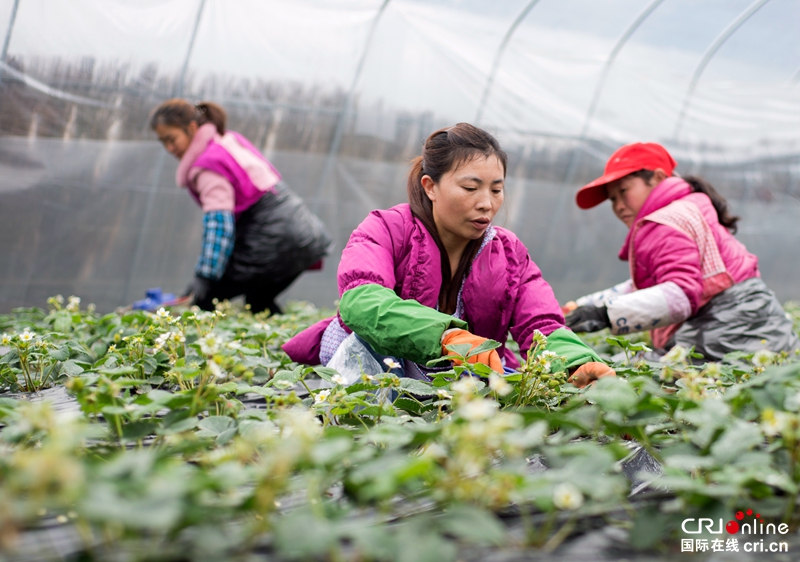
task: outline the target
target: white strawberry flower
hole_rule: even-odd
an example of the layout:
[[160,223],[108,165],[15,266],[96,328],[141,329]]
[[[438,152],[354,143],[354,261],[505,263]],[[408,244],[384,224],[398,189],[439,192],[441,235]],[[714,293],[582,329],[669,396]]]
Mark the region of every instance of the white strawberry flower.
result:
[[755,353],[752,358],[752,363],[757,367],[765,367],[770,365],[774,362],[775,354],[768,350],[763,349],[756,352]]
[[208,366],[210,370],[216,379],[223,379],[227,376],[225,372],[216,362],[212,360],[208,362]]
[[511,393],[513,389],[512,389],[511,385],[507,382],[505,378],[496,374],[491,374],[489,378],[489,386],[491,390],[500,396],[505,396]]
[[665,363],[683,363],[687,360],[688,354],[688,349],[680,345],[675,345],[670,351],[660,358],[660,362]]
[[81,301],[80,297],[74,296],[70,296],[67,303],[66,310],[70,312],[78,312],[80,309],[80,305]]
[[576,510],[582,505],[584,500],[583,495],[577,487],[568,482],[563,482],[556,486],[554,490],[553,500],[556,507],[563,510]]
[[401,368],[401,365],[392,358],[388,357],[383,360],[383,361],[385,365],[391,369],[397,369]]
[[495,414],[498,408],[498,403],[494,401],[482,399],[468,401],[459,407],[458,411],[462,418],[472,421],[486,420]]
[[220,337],[215,334],[210,333],[205,336],[199,340],[199,344],[202,352],[207,355],[212,355],[218,351],[222,343]]
[[477,386],[474,379],[471,377],[465,377],[451,385],[451,389],[455,392],[459,394],[466,395],[471,395],[477,390]]

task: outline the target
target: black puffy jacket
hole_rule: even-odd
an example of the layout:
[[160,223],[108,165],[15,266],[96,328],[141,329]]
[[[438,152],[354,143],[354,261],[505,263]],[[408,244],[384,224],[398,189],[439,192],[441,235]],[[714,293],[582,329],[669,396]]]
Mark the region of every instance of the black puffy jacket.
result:
[[236,234],[234,247],[223,277],[236,282],[246,282],[258,277],[267,276],[274,282],[297,276],[327,255],[332,241],[322,222],[288,186],[281,182],[275,187],[276,193],[267,192],[253,205],[241,214],[236,221]]

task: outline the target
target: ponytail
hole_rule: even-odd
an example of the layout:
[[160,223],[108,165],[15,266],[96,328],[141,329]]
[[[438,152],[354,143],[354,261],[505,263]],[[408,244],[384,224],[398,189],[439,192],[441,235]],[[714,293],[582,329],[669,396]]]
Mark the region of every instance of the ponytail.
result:
[[738,228],[737,224],[741,217],[731,214],[726,199],[717,192],[714,187],[704,180],[695,176],[686,176],[682,178],[692,187],[694,192],[703,193],[709,197],[717,213],[719,222],[733,234],[736,234]]
[[210,123],[214,124],[219,134],[224,135],[226,128],[226,121],[227,117],[226,113],[222,107],[212,102],[201,102],[195,105],[198,113],[198,124],[202,125],[206,123]]
[[478,239],[469,241],[461,257],[456,271],[452,273],[449,257],[438,233],[433,214],[433,204],[426,194],[421,180],[424,175],[428,175],[433,181],[438,183],[444,174],[479,155],[487,157],[493,155],[498,157],[505,173],[508,158],[495,138],[485,131],[466,123],[460,123],[455,126],[437,131],[430,135],[424,144],[422,156],[417,157],[412,160],[407,182],[407,191],[409,203],[412,213],[425,227],[431,235],[440,251],[442,282],[438,301],[439,311],[448,314],[454,313],[457,307],[458,297],[463,278],[480,249],[485,234]]
[[174,98],[164,102],[154,109],[150,119],[150,125],[153,130],[160,125],[178,127],[186,131],[191,122],[196,122],[199,126],[212,122],[220,135],[224,135],[226,128],[226,113],[222,107],[212,102],[200,102],[196,106],[186,100],[178,98]]

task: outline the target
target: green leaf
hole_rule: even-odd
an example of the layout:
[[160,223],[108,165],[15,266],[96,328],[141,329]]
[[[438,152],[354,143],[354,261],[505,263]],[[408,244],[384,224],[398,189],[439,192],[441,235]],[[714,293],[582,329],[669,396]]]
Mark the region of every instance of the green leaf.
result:
[[445,532],[467,542],[491,545],[503,545],[506,539],[506,533],[505,528],[498,518],[491,513],[476,506],[456,505],[447,508],[447,512],[438,518],[438,523]]
[[417,524],[412,526],[406,525],[401,527],[396,540],[398,545],[402,545],[398,553],[398,562],[450,562],[456,560],[457,550],[455,544],[445,539],[431,525]]
[[[269,386],[274,386],[278,383],[288,383],[289,386],[292,386],[300,380],[302,373],[300,370],[296,369],[294,371],[282,370],[277,372],[271,380],[266,384]],[[281,387],[281,384],[277,385]]]
[[268,382],[269,378],[269,373],[263,366],[259,366],[252,370],[254,374],[252,381],[253,383],[262,384]]
[[238,388],[238,382],[231,381],[217,386],[216,387],[217,392],[221,394],[224,393],[235,392]]
[[715,441],[710,450],[713,456],[721,463],[727,463],[731,462],[748,450],[762,442],[763,437],[759,428],[752,424],[737,419],[732,426],[725,430],[719,438]]
[[413,413],[414,414],[420,414],[422,406],[418,401],[407,398],[401,396],[396,399],[393,404],[395,408]]
[[235,431],[235,422],[232,418],[225,416],[211,416],[201,420],[197,425],[201,429],[195,434],[200,437],[212,437],[216,438],[227,431],[233,428]]
[[470,351],[472,346],[468,343],[463,344],[451,344],[446,346],[446,349],[454,353],[460,357],[465,357]]
[[501,344],[494,340],[488,339],[470,351],[466,357],[469,358],[484,352],[499,348]]
[[79,375],[85,371],[81,366],[74,361],[70,360],[62,362],[61,368],[61,372],[71,377]]
[[434,387],[422,381],[409,378],[400,378],[400,389],[411,394],[422,395],[430,395],[435,394],[436,390]]
[[264,386],[257,386],[253,387],[250,387],[248,391],[250,393],[257,394],[261,396],[267,397],[271,397],[276,395],[276,391],[271,388]]
[[130,366],[124,366],[108,369],[101,369],[97,371],[98,373],[113,377],[117,376],[133,374],[138,374],[138,369],[134,367]]
[[287,558],[301,560],[322,559],[331,552],[338,540],[338,534],[333,524],[325,518],[319,518],[314,515],[310,508],[301,508],[275,520],[274,535],[278,552]]
[[314,367],[314,372],[321,378],[329,382],[332,382],[332,377],[338,374],[336,370],[331,368],[322,366],[317,366],[319,367]]
[[0,397],[0,420],[12,413],[16,409],[18,405],[18,401],[10,398],[6,398]]
[[232,427],[222,432],[216,437],[216,441],[217,445],[221,446],[225,444],[231,440],[235,436],[237,432],[237,427]]
[[374,444],[381,445],[389,449],[398,449],[407,445],[414,439],[415,435],[405,426],[380,424],[370,430],[367,437],[369,442]]
[[180,410],[174,410],[170,412],[161,419],[162,426],[158,431],[158,435],[171,435],[194,429],[200,421],[194,416],[190,416],[189,409],[182,409]]
[[[249,439],[256,440],[261,440],[275,435],[275,424],[270,421],[267,421],[265,415],[264,419],[240,419],[238,427],[239,434]],[[260,411],[248,411],[247,414],[258,413],[264,413]]]
[[102,407],[101,411],[103,414],[112,415],[126,415],[129,413],[124,407],[113,405]]
[[71,313],[65,310],[62,310],[55,313],[55,318],[53,324],[54,330],[58,332],[65,333],[70,333],[72,326],[72,317]]
[[149,402],[160,407],[165,407],[176,395],[170,392],[158,389],[154,389],[147,392],[144,396],[140,396],[135,403],[144,404]]
[[624,414],[628,413],[637,405],[639,398],[635,391],[627,380],[615,377],[605,377],[596,381],[585,394],[586,398],[596,403],[602,409],[607,412],[618,412]]
[[396,558],[395,552],[397,548],[394,538],[385,527],[369,525],[357,525],[346,530],[350,537],[354,542],[360,555],[353,558],[359,560],[363,559],[368,560],[392,560]]
[[91,347],[91,350],[95,357],[102,357],[106,354],[108,347],[106,343],[101,340],[97,340]]
[[489,366],[482,363],[475,363],[473,364],[469,364],[468,368],[473,372],[478,375],[484,378],[487,378],[495,372]]
[[657,506],[648,506],[634,512],[634,524],[631,533],[631,544],[636,547],[641,548],[649,548],[656,544],[669,535],[671,518],[669,514],[661,513]]
[[353,445],[353,438],[342,438],[340,437],[320,442],[314,446],[311,456],[314,463],[318,465],[331,465],[340,461],[351,449]]
[[19,359],[19,355],[16,348],[13,348],[5,354],[0,358],[0,364],[8,364],[13,363]]
[[158,367],[158,362],[155,357],[149,356],[145,356],[141,359],[144,365],[144,373],[148,375],[152,375]]
[[132,422],[124,425],[122,429],[122,438],[129,441],[139,440],[156,433],[158,426],[157,422],[149,420],[142,420],[140,421]]
[[53,349],[49,350],[48,355],[52,358],[58,361],[64,361],[69,359],[70,353],[68,345],[63,345]]
[[445,355],[441,357],[430,360],[426,362],[426,366],[431,367],[435,367],[441,364],[447,362],[448,364],[451,360],[451,357]]
[[610,345],[619,347],[623,349],[627,349],[628,344],[629,346],[629,341],[625,338],[621,336],[610,336],[605,338],[605,341]]

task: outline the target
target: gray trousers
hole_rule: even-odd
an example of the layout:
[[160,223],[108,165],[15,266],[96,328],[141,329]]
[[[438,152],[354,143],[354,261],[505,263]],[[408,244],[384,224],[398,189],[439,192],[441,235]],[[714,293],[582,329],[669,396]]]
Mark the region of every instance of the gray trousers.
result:
[[737,351],[752,352],[764,349],[775,352],[785,351],[790,352],[800,348],[800,343],[790,320],[773,292],[769,290],[760,278],[751,278],[735,285],[715,296],[692,317],[685,321],[675,334],[667,349],[677,344],[687,348],[694,346],[696,352],[702,354],[707,361],[721,361],[725,354]]

